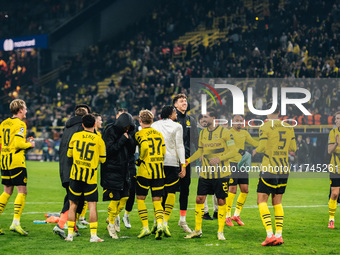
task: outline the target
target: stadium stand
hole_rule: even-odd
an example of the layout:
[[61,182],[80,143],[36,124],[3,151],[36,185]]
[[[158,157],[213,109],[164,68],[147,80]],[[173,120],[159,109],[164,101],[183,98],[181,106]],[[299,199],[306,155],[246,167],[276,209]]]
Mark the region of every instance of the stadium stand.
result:
[[[321,1],[292,1],[288,0],[262,1],[251,0],[235,1],[175,1],[158,3],[149,15],[127,28],[125,32],[110,40],[91,45],[84,52],[67,58],[55,79],[43,86],[34,87],[37,77],[34,65],[25,64],[36,60],[35,51],[25,52],[16,51],[8,53],[1,52],[0,62],[1,66],[0,78],[4,95],[23,98],[27,103],[31,112],[28,123],[35,130],[51,126],[55,127],[62,126],[76,103],[87,103],[97,112],[101,112],[106,120],[112,115],[114,108],[127,108],[135,116],[141,108],[151,109],[157,116],[162,105],[171,103],[171,98],[174,94],[182,92],[189,94],[189,78],[229,77],[241,78],[339,78],[339,49],[340,23],[339,16],[340,4],[339,0]],[[68,1],[39,1],[37,10],[29,12],[29,19],[37,23],[27,30],[27,22],[22,25],[19,19],[1,31],[1,36],[38,33],[41,26],[45,32],[49,24],[63,21],[91,4],[95,1]],[[301,125],[333,124],[331,117],[333,113],[339,109],[339,84],[326,84],[317,87],[306,81],[304,86],[312,92],[312,99],[308,106],[313,113],[312,119],[299,116],[293,108],[289,109],[289,116],[298,120]],[[270,86],[256,88],[256,106],[264,105],[270,98]],[[6,97],[0,104],[1,112],[6,114],[9,97]],[[14,6],[10,5],[7,15],[16,17]],[[40,20],[34,19],[39,12],[45,13]],[[24,90],[20,89],[21,84],[30,85]],[[1,19],[4,23],[6,13],[2,13]],[[248,113],[246,119],[255,117]],[[21,10],[28,8],[24,3]]]

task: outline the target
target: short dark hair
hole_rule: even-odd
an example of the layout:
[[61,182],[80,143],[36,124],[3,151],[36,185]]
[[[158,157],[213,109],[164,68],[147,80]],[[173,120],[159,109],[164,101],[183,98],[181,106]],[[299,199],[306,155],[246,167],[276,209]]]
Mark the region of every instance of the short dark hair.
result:
[[88,110],[86,110],[88,109],[84,107],[80,107],[75,110],[75,115],[77,116],[81,116],[81,117],[87,114],[89,114]]
[[207,108],[207,113],[208,113],[210,117],[214,117],[217,118],[218,116],[217,111],[215,109],[211,108],[209,108],[208,110]]
[[86,108],[88,113],[91,113],[91,109],[88,105],[84,104],[80,104],[76,105],[76,106],[74,110],[76,112],[77,109],[80,108]]
[[161,119],[165,119],[169,118],[172,114],[174,110],[174,107],[170,105],[166,105],[162,107],[161,114]]
[[237,116],[241,116],[239,117],[244,118],[244,116],[240,114],[236,114],[232,116],[232,120],[233,119]]
[[82,119],[82,124],[83,124],[85,128],[90,128],[94,127],[96,121],[94,116],[91,114],[87,114],[83,116]]
[[120,112],[124,113],[128,113],[128,112],[127,108],[119,108],[117,111],[117,113]]
[[95,118],[100,117],[101,117],[101,114],[97,113],[92,113],[92,114]]
[[178,94],[174,97],[173,101],[173,105],[179,100],[177,99],[183,98],[187,99],[187,96],[185,94],[181,93],[179,94]]

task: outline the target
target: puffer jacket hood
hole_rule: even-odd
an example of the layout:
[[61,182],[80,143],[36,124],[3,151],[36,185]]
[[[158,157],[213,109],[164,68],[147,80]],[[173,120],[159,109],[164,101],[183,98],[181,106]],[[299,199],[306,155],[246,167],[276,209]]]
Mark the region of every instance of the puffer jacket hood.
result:
[[82,117],[80,116],[75,116],[71,117],[71,118],[67,120],[65,127],[68,128],[69,128],[75,125],[83,123],[82,122]]
[[121,131],[123,134],[125,129],[127,126],[131,126],[130,127],[128,132],[133,132],[135,128],[135,124],[132,115],[128,113],[122,113],[118,118],[114,124],[118,129],[120,131]]

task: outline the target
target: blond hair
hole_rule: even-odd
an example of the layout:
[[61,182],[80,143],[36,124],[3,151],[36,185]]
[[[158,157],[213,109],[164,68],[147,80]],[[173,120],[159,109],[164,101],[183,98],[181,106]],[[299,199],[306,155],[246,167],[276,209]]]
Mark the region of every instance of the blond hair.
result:
[[340,115],[340,111],[339,111],[335,113],[334,116],[335,118],[336,115]]
[[154,116],[151,111],[147,110],[141,110],[139,114],[139,117],[142,123],[148,125],[152,123],[153,121]]
[[18,112],[26,106],[26,105],[25,101],[24,101],[20,99],[16,99],[11,102],[9,107],[12,114],[14,115],[18,114]]

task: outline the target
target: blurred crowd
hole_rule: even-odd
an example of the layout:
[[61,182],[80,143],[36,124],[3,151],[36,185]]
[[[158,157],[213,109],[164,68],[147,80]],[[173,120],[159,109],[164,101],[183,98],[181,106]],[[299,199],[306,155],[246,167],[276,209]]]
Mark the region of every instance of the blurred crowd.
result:
[[97,0],[33,0],[29,1],[19,0],[13,0],[11,1],[6,1],[6,4],[0,9],[0,21],[1,27],[0,34],[0,38],[7,38],[24,36],[48,33],[55,28],[62,24],[64,21],[78,13]]
[[[170,104],[175,93],[184,93],[190,96],[191,107],[196,106],[199,100],[198,95],[190,92],[190,78],[230,77],[235,78],[284,78],[294,85],[304,87],[311,91],[312,98],[307,107],[313,114],[313,120],[305,119],[303,124],[328,124],[330,115],[339,109],[339,84],[333,80],[324,84],[309,82],[306,78],[339,78],[340,20],[340,0],[319,1],[300,1],[286,0],[284,6],[280,6],[280,0],[271,1],[268,7],[259,15],[255,10],[245,7],[242,1],[202,0],[195,1],[185,0],[174,0],[158,4],[152,13],[111,40],[92,45],[85,51],[78,55],[65,57],[65,64],[58,81],[41,88],[32,86],[27,91],[17,91],[17,85],[23,83],[21,76],[26,77],[33,85],[36,72],[34,65],[26,65],[35,61],[34,51],[0,53],[0,75],[1,83],[11,81],[10,89],[4,88],[4,93],[13,97],[14,90],[26,101],[29,108],[28,127],[51,127],[62,126],[73,111],[75,103],[85,103],[91,106],[94,111],[102,114],[104,120],[109,121],[116,108],[127,108],[134,116],[143,108],[150,109],[157,116],[162,105]],[[212,47],[206,47],[202,44],[198,46],[198,54],[193,57],[192,50],[193,45],[179,45],[172,42],[186,32],[198,29],[212,29],[214,18],[223,16],[233,17],[230,22],[218,24],[218,29],[228,32],[225,38],[221,38]],[[47,12],[41,19],[56,18],[73,14],[93,1],[48,1],[37,1],[49,10],[54,10],[54,5],[59,5],[57,12]],[[261,110],[271,98],[271,85],[264,83],[255,87],[254,106]],[[125,69],[119,82],[112,80],[102,95],[98,93],[97,82]],[[221,99],[228,103],[221,113],[230,112],[231,102],[227,95]],[[289,117],[298,119],[299,115],[294,107],[288,109]],[[1,102],[2,113],[7,113],[8,102]],[[301,78],[306,80],[295,85],[294,78]],[[249,114],[245,118],[257,117]],[[23,4],[23,8],[27,8],[27,4]],[[258,20],[258,16],[265,17]]]

